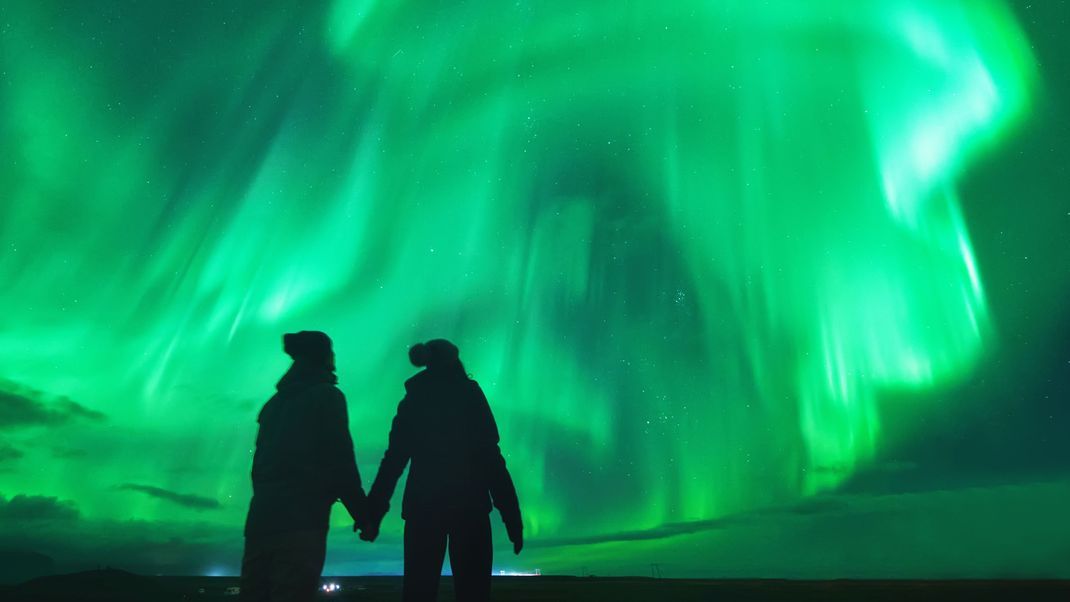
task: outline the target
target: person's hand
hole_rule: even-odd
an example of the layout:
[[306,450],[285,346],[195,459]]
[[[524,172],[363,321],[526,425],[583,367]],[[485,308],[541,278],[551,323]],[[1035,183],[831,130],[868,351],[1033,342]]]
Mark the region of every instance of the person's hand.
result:
[[355,534],[361,529],[365,529],[367,525],[373,522],[368,514],[362,512],[362,513],[350,516],[354,522],[352,530]]
[[513,544],[514,554],[519,555],[519,554],[523,547],[523,530],[521,525],[512,525],[514,526],[507,525],[507,532],[509,539]]
[[382,515],[377,516],[366,516],[364,521],[354,524],[354,532],[360,529],[359,536],[362,541],[373,542],[378,536],[382,519]]
[[362,528],[359,536],[361,540],[373,543],[379,534],[379,524],[374,525],[367,525]]

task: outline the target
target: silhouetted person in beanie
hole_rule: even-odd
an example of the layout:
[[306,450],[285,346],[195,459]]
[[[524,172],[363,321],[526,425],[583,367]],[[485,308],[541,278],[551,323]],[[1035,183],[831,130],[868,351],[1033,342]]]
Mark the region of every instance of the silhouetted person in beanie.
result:
[[406,393],[393,420],[388,446],[369,495],[368,519],[360,537],[374,541],[398,480],[407,463],[411,462],[402,505],[402,517],[405,521],[403,601],[434,601],[436,597],[445,553],[448,548],[458,602],[489,601],[492,558],[491,530],[488,513],[497,506],[518,555],[523,545],[522,524],[516,492],[499,447],[499,435],[490,407],[479,385],[467,376],[456,347],[446,340],[438,339],[411,347],[409,357],[414,366],[427,368],[405,382]]
[[242,563],[241,599],[259,601],[311,601],[317,592],[324,562],[331,507],[336,500],[341,500],[357,524],[361,521],[366,501],[354,455],[349,429],[345,396],[336,386],[335,359],[329,337],[322,332],[303,331],[283,336],[283,350],[295,361],[276,386],[277,391],[261,409],[252,470],[253,494],[245,527],[245,549]]

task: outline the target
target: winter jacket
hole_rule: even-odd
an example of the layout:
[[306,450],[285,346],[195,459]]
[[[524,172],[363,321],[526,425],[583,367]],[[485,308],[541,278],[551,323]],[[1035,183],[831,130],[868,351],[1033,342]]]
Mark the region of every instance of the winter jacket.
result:
[[331,506],[339,498],[356,521],[363,511],[365,498],[349,432],[345,397],[337,387],[335,374],[324,369],[307,367],[296,362],[277,384],[277,391],[261,410],[252,471],[253,495],[245,527],[246,535],[301,530],[328,530]]
[[369,496],[370,515],[384,514],[398,480],[407,463],[411,462],[402,504],[402,518],[442,520],[470,513],[486,513],[497,506],[506,525],[512,529],[520,529],[521,519],[517,494],[499,447],[499,433],[487,400],[478,383],[461,375],[442,375],[424,370],[405,382],[406,393],[399,405],[391,429],[388,446]]

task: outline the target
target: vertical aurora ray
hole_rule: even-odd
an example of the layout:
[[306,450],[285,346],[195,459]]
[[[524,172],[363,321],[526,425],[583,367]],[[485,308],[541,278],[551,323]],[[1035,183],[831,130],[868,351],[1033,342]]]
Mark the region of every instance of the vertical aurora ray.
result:
[[[871,458],[881,443],[880,398],[886,391],[922,390],[964,377],[985,350],[991,320],[955,180],[978,151],[995,143],[1027,109],[1033,74],[1027,45],[1004,4],[984,1],[767,2],[759,12],[745,2],[635,2],[625,10],[596,2],[456,3],[416,10],[398,1],[340,0],[298,13],[154,14],[119,3],[101,15],[55,15],[31,2],[12,4],[0,46],[4,199],[0,204],[0,377],[53,399],[64,395],[108,415],[106,423],[65,423],[65,445],[91,454],[76,460],[50,453],[43,428],[18,428],[5,437],[27,455],[17,470],[0,472],[0,489],[71,498],[91,517],[184,518],[241,524],[256,409],[285,365],[276,344],[281,331],[318,327],[334,335],[362,468],[373,471],[405,374],[404,347],[435,335],[454,338],[494,404],[533,538],[591,535],[716,517],[831,489]],[[224,507],[212,515],[179,509],[113,486],[144,482],[219,499]],[[165,41],[135,31],[166,31]]]

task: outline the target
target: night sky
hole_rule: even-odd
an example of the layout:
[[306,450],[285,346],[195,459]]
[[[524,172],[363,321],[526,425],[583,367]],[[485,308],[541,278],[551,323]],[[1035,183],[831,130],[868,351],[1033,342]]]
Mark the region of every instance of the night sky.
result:
[[[609,575],[649,574],[652,562],[668,577],[1070,577],[1070,149],[1070,5],[1061,0],[813,0],[423,2],[340,0],[295,3],[12,1],[0,3],[0,565],[0,578],[109,565],[150,574],[236,574],[239,565],[257,413],[286,367],[281,333],[316,328],[333,336],[360,469],[370,483],[410,367],[405,350],[420,339],[450,338],[491,400],[524,513],[527,548],[515,557],[495,516],[496,570]],[[395,508],[374,545],[358,541],[340,504],[334,510],[326,574],[398,573],[402,522]]]

